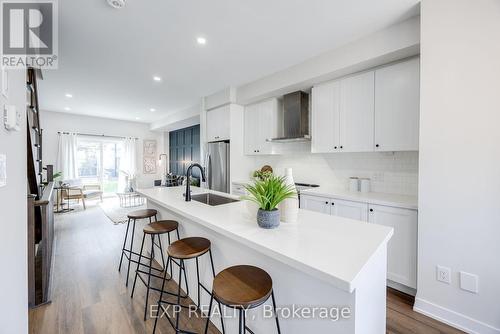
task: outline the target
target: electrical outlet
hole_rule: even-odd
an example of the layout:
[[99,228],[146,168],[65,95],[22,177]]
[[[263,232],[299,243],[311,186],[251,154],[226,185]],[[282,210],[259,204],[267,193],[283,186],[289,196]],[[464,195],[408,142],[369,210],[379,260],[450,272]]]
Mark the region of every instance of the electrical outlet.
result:
[[436,268],[436,272],[437,276],[436,279],[441,282],[449,284],[451,283],[451,269],[447,267],[439,266],[439,264]]

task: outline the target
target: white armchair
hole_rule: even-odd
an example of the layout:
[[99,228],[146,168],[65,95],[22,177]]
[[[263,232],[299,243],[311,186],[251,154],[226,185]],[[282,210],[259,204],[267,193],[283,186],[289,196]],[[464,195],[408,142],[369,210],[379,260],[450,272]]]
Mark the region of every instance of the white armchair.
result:
[[67,185],[67,187],[61,189],[61,200],[75,200],[82,201],[83,208],[86,209],[85,199],[89,199],[99,197],[102,203],[102,197],[103,193],[100,185],[84,185],[80,179],[63,180],[63,184]]

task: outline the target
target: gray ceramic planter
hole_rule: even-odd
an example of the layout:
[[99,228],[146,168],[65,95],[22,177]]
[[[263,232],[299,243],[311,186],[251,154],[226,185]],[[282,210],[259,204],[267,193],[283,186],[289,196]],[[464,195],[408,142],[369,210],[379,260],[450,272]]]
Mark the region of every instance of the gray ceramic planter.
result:
[[280,213],[278,209],[275,209],[271,211],[262,210],[260,207],[257,213],[257,220],[258,224],[261,228],[270,229],[278,227],[280,224]]

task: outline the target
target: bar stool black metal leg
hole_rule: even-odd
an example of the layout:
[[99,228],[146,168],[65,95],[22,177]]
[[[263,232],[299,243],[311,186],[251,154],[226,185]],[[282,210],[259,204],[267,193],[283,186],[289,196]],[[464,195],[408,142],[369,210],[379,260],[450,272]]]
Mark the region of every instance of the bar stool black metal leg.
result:
[[147,288],[145,304],[144,317],[144,322],[147,318],[148,301],[149,297],[150,285],[151,278],[152,264],[154,253],[154,234],[152,234],[151,237],[151,254],[150,258],[149,265],[148,282],[146,288]]
[[[223,317],[223,311],[221,303],[218,300],[217,302],[219,307],[219,311],[221,315],[221,322],[222,330],[223,334],[225,334],[225,327]],[[213,275],[213,277],[214,279],[216,275],[214,265],[212,253],[210,248],[209,252],[211,267]]]
[[[171,232],[167,233],[168,239],[169,246],[171,244],[171,240],[170,233]],[[170,265],[170,279],[174,278],[173,277],[172,265],[171,267]],[[167,265],[168,267],[168,264]]]
[[[175,310],[176,314],[176,320],[175,327],[175,331],[178,332],[179,326],[180,311],[181,311],[180,303],[181,289],[182,276],[182,272],[183,268],[185,270],[184,266],[184,262],[182,259],[178,261],[180,261],[179,276],[178,290],[177,301],[177,305],[179,305],[179,309],[177,309]],[[187,281],[186,284],[187,286]]]
[[[208,328],[210,320],[212,307],[213,303],[213,299],[214,299],[213,295],[211,295],[207,317],[207,321],[206,322],[204,334],[207,334],[208,330]],[[222,317],[222,314],[221,315]]]
[[138,270],[139,272],[140,264],[142,259],[142,255],[145,239],[146,234],[143,234],[139,258],[137,265],[136,273],[134,279],[133,286],[131,294],[131,298],[133,298],[134,293],[137,279],[138,274],[139,276]]
[[130,222],[130,218],[129,217],[127,224],[126,232],[122,249],[122,252],[120,260],[119,267],[118,271],[120,272],[121,271],[121,267],[123,258],[126,245],[126,243],[128,235]]
[[245,334],[245,328],[244,311],[245,310],[241,309],[239,311],[239,334]]
[[[159,235],[158,238],[158,243],[160,244],[158,244],[161,256],[162,264],[162,269],[165,270],[166,266],[165,268],[165,264],[163,250],[161,240],[161,235]],[[167,234],[169,234],[168,232]]]
[[[160,295],[158,302],[158,306],[157,308],[159,313],[156,316],[153,330],[153,334],[155,333],[157,325],[158,320],[160,316],[163,312],[161,307],[161,303],[165,286],[167,271],[168,270],[165,270],[161,288]],[[168,256],[167,261],[167,266],[170,264],[171,260],[170,256]]]
[[130,248],[129,255],[129,261],[128,265],[127,274],[126,287],[128,287],[129,279],[130,266],[132,261],[131,262],[132,257],[134,237],[135,231],[136,219],[133,219],[132,233],[131,238]]
[[276,323],[278,334],[281,334],[279,322],[278,315],[276,309],[276,304],[275,299],[274,292],[273,290],[271,295],[272,297],[273,309],[275,316]]
[[[189,294],[189,288],[188,284],[186,271],[184,265],[184,261],[182,261],[183,270],[184,274],[185,283],[186,291],[186,296],[190,295]],[[180,282],[179,285],[180,287]]]
[[194,260],[196,260],[196,264],[197,280],[197,304],[198,310],[200,307],[200,288],[201,290],[200,283],[199,266],[199,264],[198,257]]

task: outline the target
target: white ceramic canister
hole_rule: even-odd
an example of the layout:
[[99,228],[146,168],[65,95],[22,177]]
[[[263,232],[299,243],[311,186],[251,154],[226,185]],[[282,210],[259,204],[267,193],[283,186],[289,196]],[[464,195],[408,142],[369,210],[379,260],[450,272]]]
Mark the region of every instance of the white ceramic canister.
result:
[[368,178],[361,178],[360,181],[360,191],[363,193],[367,193],[371,191],[370,186],[371,180]]
[[357,177],[350,177],[349,180],[349,191],[354,192],[358,192],[359,190],[360,185],[359,184],[359,178]]
[[[279,208],[281,216],[281,221],[285,223],[293,223],[297,221],[298,215],[299,205],[298,196],[297,194],[292,198],[287,199],[280,203]],[[285,181],[286,185],[291,186],[296,190],[292,172],[292,168],[285,168]]]

